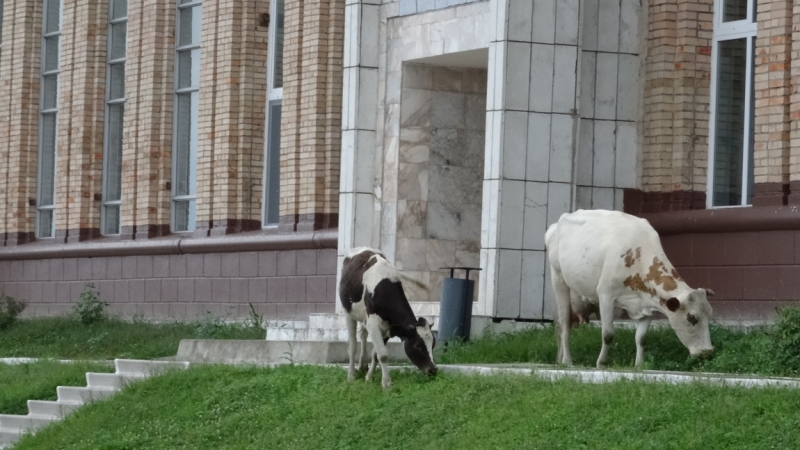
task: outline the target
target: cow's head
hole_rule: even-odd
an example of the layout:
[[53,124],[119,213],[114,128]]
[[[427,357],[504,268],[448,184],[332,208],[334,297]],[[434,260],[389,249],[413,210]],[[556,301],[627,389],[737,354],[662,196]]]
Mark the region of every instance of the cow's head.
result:
[[438,371],[433,359],[433,349],[435,345],[435,338],[431,330],[431,325],[423,318],[419,318],[416,324],[403,326],[392,326],[391,334],[400,337],[403,342],[405,352],[408,357],[421,371],[427,375],[435,375]]
[[712,309],[706,296],[713,295],[713,291],[706,289],[696,289],[677,297],[662,300],[662,304],[666,307],[666,314],[672,327],[680,340],[687,348],[692,356],[704,355],[712,353],[714,349],[710,341],[709,322],[712,313]]

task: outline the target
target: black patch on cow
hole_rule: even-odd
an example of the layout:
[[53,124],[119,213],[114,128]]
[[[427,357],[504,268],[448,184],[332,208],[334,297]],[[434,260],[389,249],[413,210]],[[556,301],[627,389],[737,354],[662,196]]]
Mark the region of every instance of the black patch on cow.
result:
[[376,315],[390,324],[390,336],[400,338],[403,342],[405,352],[413,364],[427,373],[435,373],[435,367],[424,341],[417,331],[417,327],[428,325],[424,318],[417,319],[414,314],[405,295],[401,282],[383,278],[376,286],[372,293],[367,292],[364,297],[368,315]]
[[377,262],[377,258],[373,259],[371,258],[376,255],[383,257],[382,254],[371,251],[364,251],[351,257],[346,257],[343,263],[342,276],[339,289],[340,300],[343,306],[348,313],[352,311],[352,304],[360,302],[364,293],[363,280],[364,273]]

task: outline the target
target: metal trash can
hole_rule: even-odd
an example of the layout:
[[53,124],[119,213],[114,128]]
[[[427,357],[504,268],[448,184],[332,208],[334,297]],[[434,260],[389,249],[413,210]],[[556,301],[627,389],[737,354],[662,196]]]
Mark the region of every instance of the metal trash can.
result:
[[[475,282],[469,279],[470,271],[481,270],[480,268],[464,267],[445,267],[441,270],[450,270],[450,277],[443,280],[440,304],[440,311],[437,339],[444,342],[454,339],[469,341],[472,310],[472,302]],[[454,270],[465,270],[465,279],[454,278]]]

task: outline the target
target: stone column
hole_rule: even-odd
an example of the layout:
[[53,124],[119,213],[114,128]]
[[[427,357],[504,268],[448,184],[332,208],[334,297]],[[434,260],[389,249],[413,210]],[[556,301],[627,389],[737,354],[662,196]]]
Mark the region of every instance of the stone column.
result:
[[757,10],[758,30],[755,51],[756,55],[754,67],[755,77],[755,119],[754,138],[755,142],[754,157],[754,179],[753,206],[783,205],[787,203],[789,179],[791,119],[790,114],[791,78],[791,44],[792,40],[793,2],[789,0],[765,0],[758,2]]
[[579,74],[579,42],[580,2],[576,0],[491,0],[495,34],[489,48],[489,60],[486,139],[486,158],[482,205],[481,268],[479,313],[500,318],[555,318],[555,307],[545,269],[544,234],[547,226],[571,209],[574,195],[573,166],[577,143],[578,117],[576,112]]
[[0,237],[7,246],[22,244],[34,239],[36,208],[35,204],[38,142],[38,128],[43,0],[5,0],[4,5],[4,25],[2,29],[2,48],[0,52],[0,139],[0,200],[5,206],[0,215]]
[[82,241],[98,237],[100,233],[100,202],[103,159],[108,11],[108,4],[106,0],[73,1],[63,1],[58,108],[57,159],[55,181],[56,211],[56,239],[72,242]]
[[122,162],[122,180],[121,233],[123,239],[143,239],[168,234],[170,230],[171,167],[173,124],[175,37],[176,6],[174,2],[166,0],[143,0],[130,3],[128,11],[128,45],[126,58],[126,101],[124,119]]
[[[376,150],[377,119],[379,34],[380,0],[348,0],[345,10],[343,113],[339,208],[338,270],[337,281],[341,275],[341,266],[345,253],[353,248],[361,246],[377,246],[378,232],[374,228],[375,199],[373,195],[373,156]],[[336,309],[340,312],[340,304],[337,299]]]
[[261,20],[262,14],[269,14],[269,2],[253,0],[229,1],[203,3],[203,32],[200,82],[198,132],[197,193],[197,233],[216,235],[259,229],[261,225],[264,140],[268,27]]

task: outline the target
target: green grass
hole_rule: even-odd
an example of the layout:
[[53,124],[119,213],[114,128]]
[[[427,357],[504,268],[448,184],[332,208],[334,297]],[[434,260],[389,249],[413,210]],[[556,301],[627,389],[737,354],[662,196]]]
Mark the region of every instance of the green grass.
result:
[[[772,352],[773,333],[771,328],[761,328],[748,333],[732,331],[716,326],[711,326],[711,339],[715,349],[714,357],[706,360],[690,357],[687,349],[681,344],[673,330],[668,327],[650,328],[645,345],[645,369],[688,371],[700,371],[773,375],[799,375],[793,368],[782,365]],[[460,345],[454,345],[436,360],[442,363],[536,363],[554,364],[556,360],[557,346],[554,327],[550,326],[542,329],[532,329],[521,332],[490,336]],[[570,341],[570,348],[574,364],[578,366],[594,367],[601,348],[601,331],[599,327],[583,325],[572,330]],[[611,367],[633,367],[635,358],[635,330],[617,328],[609,355]]]
[[85,326],[74,318],[41,318],[17,321],[11,328],[0,332],[0,357],[33,357],[79,359],[106,359],[121,358],[150,359],[175,355],[181,339],[200,338],[227,339],[265,339],[264,329],[237,324],[226,324],[217,319],[210,318],[194,323],[169,323],[157,324],[138,321],[130,322],[114,319],[110,319]]
[[60,385],[65,386],[86,386],[85,372],[113,372],[113,365],[96,362],[85,362],[65,363],[49,360],[41,360],[35,363],[12,365],[0,364],[0,408],[0,414],[27,414],[27,400],[53,400],[57,398],[56,387]]
[[108,400],[82,408],[68,418],[21,440],[15,450],[42,449],[265,449],[435,449],[454,448],[477,449],[644,449],[784,449],[800,447],[800,392],[795,390],[718,388],[696,384],[676,386],[624,382],[600,385],[579,384],[568,380],[552,383],[532,377],[497,376],[493,377],[440,375],[430,380],[417,372],[393,374],[393,390],[382,393],[378,376],[372,383],[347,383],[345,370],[295,365],[271,369],[202,366],[136,383]]

